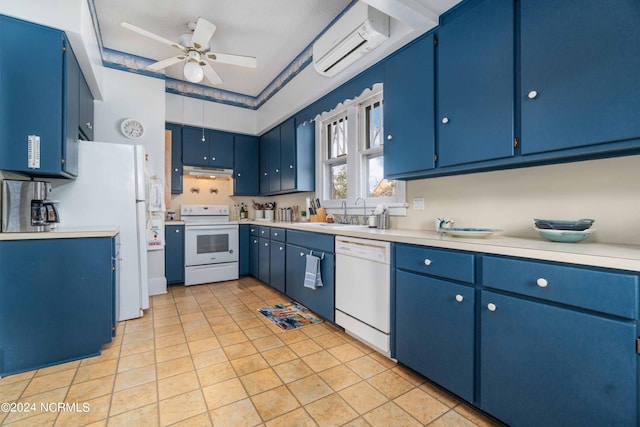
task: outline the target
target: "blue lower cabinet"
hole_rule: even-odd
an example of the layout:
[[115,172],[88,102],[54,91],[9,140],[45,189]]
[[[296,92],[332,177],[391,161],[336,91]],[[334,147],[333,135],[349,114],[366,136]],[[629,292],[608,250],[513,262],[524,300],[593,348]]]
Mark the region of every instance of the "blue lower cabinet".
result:
[[270,245],[270,277],[269,284],[274,288],[283,293],[285,292],[285,277],[286,247],[285,243],[271,240]]
[[[97,238],[17,240],[0,242],[0,325],[0,376],[21,372],[99,354],[103,345],[111,341],[114,323],[115,267],[112,260],[115,246],[112,238]],[[39,254],[46,256],[33,256]]]
[[165,225],[165,239],[166,243],[165,248],[165,276],[168,284],[173,284],[184,283],[185,266],[184,251],[184,225]]
[[482,290],[480,313],[480,408],[508,424],[515,426],[638,426],[638,356],[635,351],[635,343],[638,331],[635,323],[627,322]]
[[250,225],[246,224],[239,224],[239,276],[245,276],[250,274]]
[[474,397],[474,336],[475,332],[474,309],[474,288],[399,270],[396,275],[396,322],[395,335],[396,349],[395,356],[397,360],[466,400],[472,402]]
[[[286,295],[302,304],[317,314],[332,322],[334,321],[335,301],[335,257],[334,253],[318,251],[303,247],[291,244],[287,244],[286,249]],[[321,274],[323,286],[315,289],[304,287],[305,272],[307,255],[311,253],[316,256],[322,257],[321,264]]]
[[259,264],[259,246],[260,240],[257,236],[250,235],[249,244],[249,274],[254,277],[258,278]]
[[271,283],[270,282],[270,240],[267,238],[259,238],[258,261],[258,279],[267,284]]

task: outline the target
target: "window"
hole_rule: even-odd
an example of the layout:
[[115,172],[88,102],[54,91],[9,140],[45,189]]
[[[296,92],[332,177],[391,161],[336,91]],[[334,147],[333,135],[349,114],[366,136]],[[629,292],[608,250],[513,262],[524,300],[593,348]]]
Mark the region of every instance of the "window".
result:
[[316,141],[323,141],[317,145],[317,192],[327,208],[340,207],[343,201],[352,208],[357,198],[364,198],[369,209],[378,204],[405,206],[404,182],[384,179],[384,132],[383,125],[384,109],[382,85],[377,83],[372,90],[368,89],[358,98],[344,102],[330,112],[324,114],[316,119]]

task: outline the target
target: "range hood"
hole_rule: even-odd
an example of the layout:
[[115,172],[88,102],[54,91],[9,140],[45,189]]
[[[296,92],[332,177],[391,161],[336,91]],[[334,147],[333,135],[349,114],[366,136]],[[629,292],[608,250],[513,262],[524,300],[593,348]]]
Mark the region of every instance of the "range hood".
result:
[[213,168],[203,167],[183,166],[183,175],[196,176],[196,177],[213,179],[218,178],[233,178],[233,169],[227,169]]

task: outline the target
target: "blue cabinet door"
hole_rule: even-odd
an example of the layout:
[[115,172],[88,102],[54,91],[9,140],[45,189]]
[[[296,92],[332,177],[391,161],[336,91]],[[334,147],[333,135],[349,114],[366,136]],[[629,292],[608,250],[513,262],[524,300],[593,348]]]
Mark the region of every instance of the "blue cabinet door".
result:
[[166,123],[164,129],[171,132],[171,194],[181,194],[183,190],[183,175],[182,151],[183,147],[182,138],[182,126],[177,124]]
[[210,140],[209,149],[209,165],[213,167],[230,169],[233,168],[234,162],[234,136],[232,133],[210,130],[209,133]]
[[165,249],[165,274],[168,284],[184,283],[185,266],[184,253],[184,225],[165,225],[165,238],[166,242]]
[[259,149],[259,172],[260,170],[259,184],[260,194],[265,194],[269,193],[270,175],[269,167],[270,153],[269,151],[270,147],[270,142],[268,134],[263,134],[265,135],[260,136],[259,141],[260,148]]
[[246,195],[251,196],[259,194],[259,141],[257,137],[245,135],[235,135],[234,146],[234,195]]
[[[2,376],[99,354],[104,344],[111,342],[114,310],[114,283],[112,258],[114,246],[112,238],[72,238],[68,239],[45,239],[0,241],[0,324],[6,325],[0,329],[0,374]],[[47,254],[34,258],[33,254]]]
[[387,178],[406,177],[434,168],[435,162],[434,87],[434,38],[432,33],[405,48],[385,62],[384,99],[384,129],[387,136],[384,142],[384,173]]
[[304,282],[306,263],[306,255],[311,253],[310,249],[295,245],[287,244],[286,251],[286,292],[288,296],[302,304],[317,314],[333,322],[335,315],[335,257],[334,253],[312,251],[315,256],[324,256],[321,262],[321,274],[323,285],[314,290],[309,288],[304,287]]
[[65,48],[64,55],[65,72],[63,105],[65,106],[64,113],[65,121],[63,142],[62,143],[62,171],[71,176],[77,176],[78,172],[78,143],[80,135],[80,84],[83,79],[79,66],[68,40],[64,37],[64,44]]
[[395,340],[396,344],[395,357],[399,361],[468,401],[473,403],[474,393],[474,336],[475,332],[474,311],[474,288],[403,271],[398,271],[396,275],[396,312]]
[[[482,290],[480,313],[481,330],[480,341],[480,407],[507,424],[522,426],[638,426],[638,356],[635,352],[637,329],[635,323],[623,322]],[[487,308],[492,303],[493,312]]]
[[285,277],[286,247],[285,243],[271,240],[270,245],[270,277],[269,284],[274,288],[283,293],[285,292]]
[[280,164],[281,168],[280,181],[280,189],[283,191],[294,190],[296,187],[296,130],[295,118],[291,118],[285,122],[280,127]]
[[94,99],[89,87],[85,78],[81,74],[80,79],[80,114],[79,120],[80,130],[83,139],[91,141],[94,140]]
[[596,0],[555,1],[551,0],[522,0],[521,6],[521,89],[518,95],[521,101],[522,119],[521,137],[523,154],[528,154],[588,146],[616,141],[640,138],[640,121],[637,116],[640,109],[640,57],[637,53],[640,36],[640,3],[636,0],[619,0],[606,5]]
[[279,192],[281,189],[281,161],[280,157],[281,153],[281,140],[280,127],[277,127],[268,132],[269,144],[269,193]]
[[184,165],[195,166],[209,166],[209,143],[210,139],[209,130],[204,130],[196,127],[184,126],[182,130],[182,138],[183,146],[182,159]]
[[259,244],[258,255],[259,259],[258,264],[258,279],[267,284],[269,284],[270,276],[270,241],[268,238],[264,238],[260,237],[259,240]]
[[[0,170],[12,170],[34,175],[55,175],[70,176],[64,171],[63,148],[66,143],[66,136],[63,130],[65,106],[64,80],[65,76],[64,34],[60,31],[0,15],[0,52],[2,68],[0,72],[0,151]],[[40,136],[40,167],[36,169],[28,166],[28,139],[30,135]],[[33,65],[34,52],[25,46],[37,47],[37,65]]]
[[259,246],[260,240],[257,236],[250,235],[249,246],[249,271],[251,276],[258,278],[259,276],[259,257],[260,255],[259,250]]
[[250,273],[250,248],[251,244],[250,227],[248,224],[239,224],[239,276],[245,276]]
[[514,48],[514,0],[483,1],[465,13],[442,25],[438,31],[437,55],[438,59],[438,114],[437,121],[439,166],[443,167],[480,161],[510,157],[514,154],[513,134]]

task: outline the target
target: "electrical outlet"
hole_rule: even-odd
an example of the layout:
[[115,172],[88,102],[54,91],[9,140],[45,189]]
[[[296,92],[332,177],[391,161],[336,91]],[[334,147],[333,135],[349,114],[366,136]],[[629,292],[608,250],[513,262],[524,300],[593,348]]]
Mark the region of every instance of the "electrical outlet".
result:
[[419,211],[424,210],[424,198],[413,198],[413,210],[415,211]]

